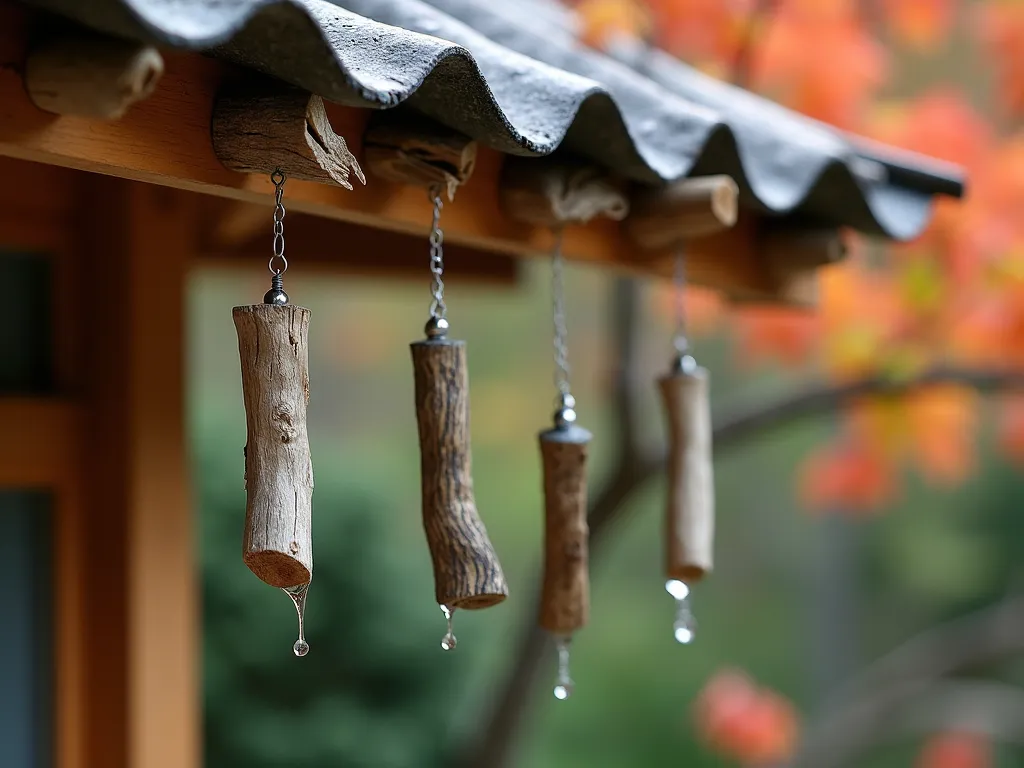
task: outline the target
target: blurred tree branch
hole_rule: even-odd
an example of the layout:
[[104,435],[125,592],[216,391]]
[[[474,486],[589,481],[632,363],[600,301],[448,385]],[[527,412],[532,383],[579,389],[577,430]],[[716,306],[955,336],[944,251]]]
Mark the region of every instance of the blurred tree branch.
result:
[[846,764],[868,745],[893,734],[893,728],[919,728],[936,723],[963,727],[1007,739],[1007,729],[1019,739],[1024,732],[1024,695],[1018,690],[991,683],[954,682],[947,678],[1000,659],[1024,654],[1024,597],[1015,597],[991,607],[924,632],[870,666],[839,692],[808,727],[802,747],[792,767],[829,768]]
[[[592,563],[613,522],[624,517],[630,508],[624,504],[643,485],[661,471],[665,461],[664,448],[652,450],[641,445],[634,406],[641,390],[639,367],[636,363],[638,322],[636,282],[622,278],[615,283],[610,335],[615,341],[616,374],[612,386],[618,450],[609,479],[592,498],[589,516]],[[724,416],[714,418],[713,440],[716,453],[804,417],[832,412],[851,399],[868,396],[898,395],[927,385],[957,383],[985,392],[1024,388],[1024,371],[989,371],[947,367],[932,369],[910,379],[871,378],[842,384],[817,383],[770,401],[726,410]],[[513,661],[487,720],[458,763],[466,768],[503,768],[511,763],[515,744],[542,667],[552,651],[547,634],[537,628],[534,619],[540,607],[536,597],[532,608],[526,612],[526,620]]]

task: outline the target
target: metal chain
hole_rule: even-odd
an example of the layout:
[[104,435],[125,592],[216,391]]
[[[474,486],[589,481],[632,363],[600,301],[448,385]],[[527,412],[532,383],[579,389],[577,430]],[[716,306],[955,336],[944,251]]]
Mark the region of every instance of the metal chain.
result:
[[285,273],[288,268],[288,262],[285,255],[284,224],[283,220],[286,214],[283,199],[284,186],[287,178],[284,172],[279,167],[271,175],[271,179],[275,186],[275,208],[273,214],[273,255],[267,265],[272,275],[279,276]]
[[675,350],[679,356],[683,356],[689,349],[689,344],[686,332],[685,301],[686,282],[685,253],[681,246],[676,255],[674,277],[674,301],[675,331],[673,341]]
[[560,394],[560,399],[570,394],[570,366],[568,360],[567,333],[564,300],[563,267],[562,249],[563,235],[562,229],[558,228],[555,232],[555,240],[552,256],[552,295],[554,330],[554,358],[556,366],[554,377],[554,382]]
[[440,226],[440,218],[443,207],[440,186],[433,186],[428,193],[433,205],[433,214],[429,238],[430,248],[430,270],[433,276],[431,288],[432,302],[430,308],[431,318],[437,320],[446,318],[446,305],[444,299],[444,285],[442,277],[444,271],[443,248],[443,232]]

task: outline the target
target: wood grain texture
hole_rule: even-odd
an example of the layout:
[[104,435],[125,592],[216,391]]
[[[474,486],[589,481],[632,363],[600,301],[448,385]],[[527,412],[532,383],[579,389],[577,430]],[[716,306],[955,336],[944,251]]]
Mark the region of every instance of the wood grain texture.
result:
[[[244,74],[227,63],[194,53],[162,51],[166,70],[153,93],[116,122],[69,116],[57,118],[35,107],[26,93],[22,72],[28,53],[29,30],[39,16],[21,4],[0,0],[0,156],[121,177],[231,199],[273,205],[274,187],[265,173],[238,173],[225,168],[212,149],[211,122],[215,99],[225,82]],[[505,214],[499,204],[500,175],[506,156],[484,146],[478,150],[474,173],[461,190],[458,203],[445,209],[445,241],[480,250],[483,259],[491,252],[527,257],[549,256],[553,237],[548,225],[524,225]],[[422,235],[424,221],[430,221],[430,204],[421,188],[378,180],[355,195],[337,186],[294,178],[288,184],[288,212],[302,212],[376,228]],[[804,292],[790,293],[790,280],[782,284],[770,275],[756,250],[757,227],[742,216],[734,228],[687,243],[688,281],[724,291],[731,297],[780,303],[804,303]],[[564,229],[563,252],[566,259],[599,263],[624,273],[672,277],[674,258],[670,251],[639,251],[617,222],[598,218],[585,225],[567,224]],[[362,153],[362,138],[372,110],[325,104],[333,130],[346,138],[349,148],[358,159]]]
[[312,577],[311,499],[314,486],[306,420],[309,391],[308,368],[308,331],[310,311],[302,307],[258,304],[235,307],[232,314],[238,335],[247,430],[245,453],[245,480],[247,500],[242,559],[254,574],[271,586],[283,588],[308,583]]
[[631,213],[626,223],[627,231],[634,242],[644,249],[655,249],[676,247],[690,240],[721,232],[734,226],[738,219],[739,188],[731,177],[722,175],[684,179],[661,188],[641,191],[634,195]]
[[564,429],[551,429],[539,435],[542,456],[545,505],[545,545],[544,568],[540,613],[540,626],[555,635],[568,636],[585,625],[589,617],[589,531],[587,521],[587,454],[591,433],[577,426]]
[[33,49],[25,64],[25,83],[28,94],[35,105],[49,113],[112,120],[122,117],[132,105],[152,94],[164,70],[164,62],[159,52],[150,45],[101,35],[83,30],[75,35],[63,35],[44,40]]
[[434,568],[436,601],[451,608],[480,609],[502,602],[509,592],[500,564],[475,505],[471,469],[468,378],[465,342],[442,339],[420,341],[410,344],[415,376],[415,401],[420,443],[423,523]]
[[222,163],[231,170],[268,175],[278,168],[293,178],[339,185],[351,191],[350,174],[365,185],[365,178],[358,162],[347,146],[345,139],[333,131],[321,97],[277,81],[261,78],[226,87],[219,93],[213,111],[211,130],[214,151]]
[[425,188],[440,186],[446,190],[449,201],[453,199],[457,188],[468,181],[474,169],[477,155],[477,142],[454,130],[421,115],[400,109],[378,112],[372,116],[363,139],[363,158],[370,174],[394,183]]
[[616,222],[625,218],[631,207],[622,182],[615,180],[606,169],[563,159],[543,158],[526,158],[509,156],[504,162],[498,191],[502,209],[512,220],[535,226],[556,227],[569,223],[584,224],[596,218],[606,218]]
[[668,467],[668,495],[665,523],[666,577],[691,584],[703,578],[713,567],[714,517],[714,492],[710,410],[708,400],[708,372],[699,367],[693,374],[671,373],[658,381],[668,424],[669,442]]

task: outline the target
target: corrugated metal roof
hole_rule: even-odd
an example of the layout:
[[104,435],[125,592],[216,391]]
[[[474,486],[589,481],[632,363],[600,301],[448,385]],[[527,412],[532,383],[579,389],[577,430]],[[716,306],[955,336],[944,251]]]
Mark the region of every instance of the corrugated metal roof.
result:
[[[661,52],[625,47],[614,58],[578,45],[564,18],[551,17],[541,32],[516,5],[469,0],[338,0],[219,0],[27,0],[105,32],[192,50],[204,50],[285,80],[344,105],[385,108],[405,103],[503,152],[541,156],[559,149],[589,158],[639,183],[656,184],[695,174],[728,173],[738,180],[747,204],[768,213],[842,225],[897,238],[911,238],[927,223],[934,194],[960,194],[959,169],[910,154],[873,148],[761,98],[705,76]],[[530,14],[541,13],[544,6],[531,1]]]

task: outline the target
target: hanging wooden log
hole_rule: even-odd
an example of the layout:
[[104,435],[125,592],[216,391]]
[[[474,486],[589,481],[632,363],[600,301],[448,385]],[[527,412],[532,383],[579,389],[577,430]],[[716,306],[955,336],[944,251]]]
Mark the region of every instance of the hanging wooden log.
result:
[[369,174],[399,184],[428,188],[439,186],[445,189],[449,200],[453,199],[456,189],[471,177],[477,157],[477,142],[464,135],[430,119],[407,110],[390,110],[376,113],[371,118],[363,138],[363,157]]
[[713,234],[732,227],[737,223],[739,190],[734,180],[726,174],[683,179],[662,188],[644,190],[634,195],[631,201],[631,213],[626,222],[627,231],[634,242],[642,248],[651,250],[676,247],[688,240]]
[[268,175],[278,168],[287,169],[289,178],[336,184],[351,190],[350,174],[365,184],[365,178],[359,164],[342,137],[336,134],[331,127],[321,98],[301,89],[273,80],[260,78],[231,86],[219,93],[214,107],[211,130],[214,150],[221,163],[230,170]]
[[658,380],[669,429],[668,482],[668,499],[666,513],[666,577],[690,584],[700,581],[713,568],[714,514],[714,493],[710,411],[708,399],[709,378],[706,369],[698,368],[691,372],[676,371]]
[[618,221],[624,219],[629,212],[629,201],[624,190],[624,185],[599,167],[564,159],[542,158],[535,159],[510,156],[504,160],[499,188],[501,205],[505,213],[515,220],[525,224],[555,228],[568,223],[585,223],[597,217],[603,217]]
[[539,434],[543,465],[545,508],[545,559],[539,624],[552,634],[568,637],[587,623],[589,616],[589,588],[586,460],[591,433],[582,428],[572,425],[565,428],[555,428]]
[[453,609],[482,609],[502,602],[509,592],[500,564],[475,505],[471,474],[468,374],[465,341],[433,338],[411,343],[415,380],[415,399],[421,455],[421,482],[423,523],[433,563],[436,601]]
[[313,479],[306,420],[309,391],[307,342],[310,311],[299,306],[260,304],[234,307],[233,317],[238,336],[247,431],[245,452],[246,516],[243,543],[243,560],[253,573],[269,585],[282,588],[310,583],[313,568],[311,529]]
[[25,85],[28,95],[37,107],[53,114],[111,120],[122,118],[130,106],[151,95],[164,71],[163,58],[154,47],[136,42],[82,31],[73,35],[61,35],[46,40],[34,48],[25,61]]

